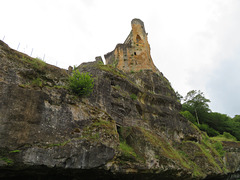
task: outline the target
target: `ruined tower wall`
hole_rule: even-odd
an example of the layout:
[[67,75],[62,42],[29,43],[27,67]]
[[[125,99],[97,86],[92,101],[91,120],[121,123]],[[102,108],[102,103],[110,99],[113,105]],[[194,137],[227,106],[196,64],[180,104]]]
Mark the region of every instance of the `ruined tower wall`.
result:
[[132,27],[132,29],[130,33],[126,39],[123,44],[118,44],[113,51],[105,55],[106,63],[106,64],[110,64],[125,72],[136,71],[147,69],[151,69],[155,72],[159,72],[157,68],[155,66],[152,60],[150,53],[150,46],[148,42],[147,35],[146,31],[145,30],[144,23],[139,19],[133,19],[131,23]]

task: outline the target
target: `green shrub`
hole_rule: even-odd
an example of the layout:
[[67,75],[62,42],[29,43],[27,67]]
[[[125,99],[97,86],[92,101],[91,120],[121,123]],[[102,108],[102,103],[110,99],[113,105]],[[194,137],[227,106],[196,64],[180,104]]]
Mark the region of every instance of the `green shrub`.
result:
[[229,133],[227,132],[223,132],[223,137],[228,138],[226,139],[230,139],[236,141],[237,140],[236,137],[235,137]]
[[135,94],[131,94],[130,96],[132,100],[136,100],[137,99],[137,95]]
[[0,155],[0,161],[3,161],[9,165],[13,165],[14,161],[13,163],[13,160],[6,157],[1,157]]
[[196,118],[188,111],[181,111],[180,114],[185,117],[185,118],[193,123],[197,122],[196,121]]
[[112,87],[115,88],[113,89],[120,90],[120,86],[118,85],[116,85]]
[[24,56],[20,59],[26,63],[30,64],[31,66],[39,70],[44,70],[44,69],[46,66],[47,65],[45,61],[39,58],[33,58],[26,56]]
[[92,93],[94,85],[94,80],[90,74],[86,72],[87,73],[80,73],[79,70],[73,70],[73,72],[72,76],[69,77],[69,87],[71,91],[75,94],[80,97],[90,95]]
[[221,157],[223,157],[225,155],[225,151],[223,149],[222,143],[218,141],[214,143],[214,147],[218,152]]
[[22,151],[20,150],[12,150],[14,151],[9,151],[9,153],[18,153]]
[[98,61],[97,64],[100,65],[104,65],[103,61]]
[[35,78],[37,79],[32,80],[32,85],[38,87],[42,87],[43,86],[43,82],[42,81],[40,78]]
[[196,124],[200,130],[205,131],[208,135],[212,137],[213,136],[218,136],[219,134],[219,132],[214,129],[210,127],[206,124],[198,124],[200,125]]
[[76,65],[73,66],[73,71],[77,70],[78,66]]
[[125,142],[120,142],[119,146],[120,150],[122,153],[122,155],[128,159],[129,158],[137,158],[137,155],[132,147],[130,146],[124,141]]

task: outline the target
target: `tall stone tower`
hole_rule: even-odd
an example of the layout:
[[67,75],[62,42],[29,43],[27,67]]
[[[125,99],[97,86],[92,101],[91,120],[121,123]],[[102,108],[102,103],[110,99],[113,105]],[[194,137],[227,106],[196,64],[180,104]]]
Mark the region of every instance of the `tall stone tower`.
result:
[[150,53],[150,46],[148,42],[147,35],[146,31],[145,30],[144,23],[139,19],[133,19],[131,22],[132,29],[126,40],[125,40],[123,44],[118,44],[113,51],[108,53],[104,56],[106,60],[106,64],[110,64],[125,72],[136,71],[142,70],[149,69],[155,72],[159,72],[159,71],[155,66],[152,60]]

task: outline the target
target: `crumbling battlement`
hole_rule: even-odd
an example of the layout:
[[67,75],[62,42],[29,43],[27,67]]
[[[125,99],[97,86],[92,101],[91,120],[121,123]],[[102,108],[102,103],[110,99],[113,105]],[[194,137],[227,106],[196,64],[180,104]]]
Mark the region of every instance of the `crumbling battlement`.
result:
[[144,23],[139,19],[133,19],[131,22],[132,29],[130,33],[126,39],[123,44],[118,44],[113,51],[108,53],[104,56],[106,60],[106,64],[110,64],[126,72],[144,70],[146,69],[150,69],[155,72],[159,72],[159,71],[155,66],[152,60],[150,53],[150,46],[148,42],[147,35],[146,31],[145,30]]

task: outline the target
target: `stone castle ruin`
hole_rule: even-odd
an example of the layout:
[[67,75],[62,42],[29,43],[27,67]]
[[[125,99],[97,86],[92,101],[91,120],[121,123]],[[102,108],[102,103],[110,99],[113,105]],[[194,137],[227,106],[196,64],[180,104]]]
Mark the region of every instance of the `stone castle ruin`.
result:
[[104,55],[106,62],[106,64],[110,64],[119,69],[125,72],[137,71],[144,70],[151,70],[158,73],[159,71],[154,64],[151,57],[150,52],[150,46],[148,42],[147,35],[146,31],[145,30],[144,23],[139,19],[133,19],[131,22],[132,29],[126,40],[125,40],[123,44],[117,44],[117,45],[113,51],[108,53]]

